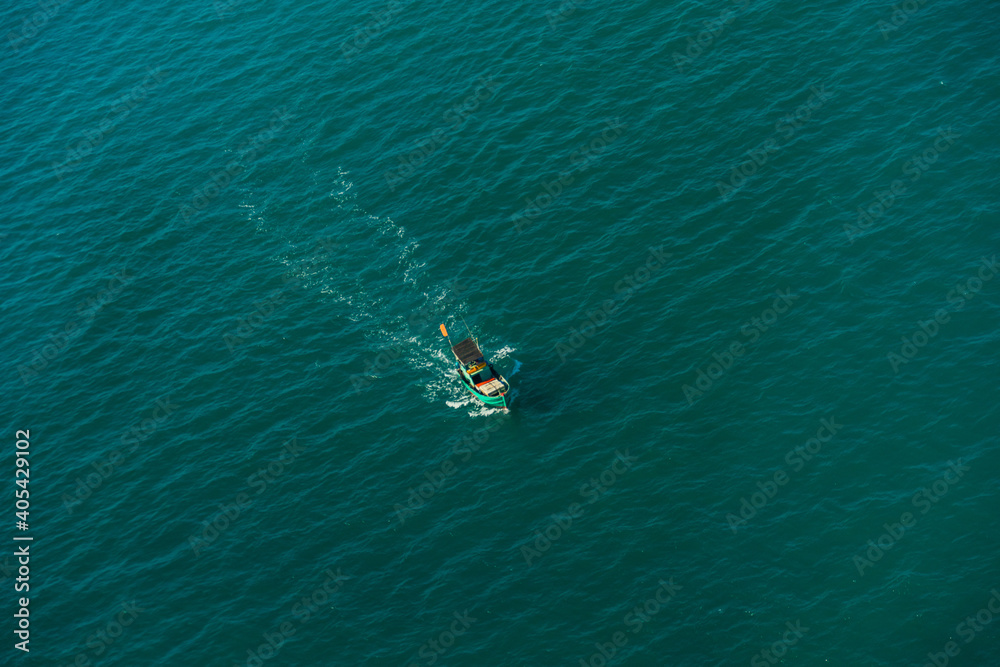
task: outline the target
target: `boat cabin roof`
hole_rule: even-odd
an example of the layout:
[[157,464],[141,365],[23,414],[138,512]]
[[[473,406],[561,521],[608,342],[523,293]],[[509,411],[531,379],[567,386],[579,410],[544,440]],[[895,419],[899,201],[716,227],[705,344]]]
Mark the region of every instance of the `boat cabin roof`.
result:
[[472,338],[468,338],[451,347],[453,352],[461,364],[465,365],[478,360],[483,359],[483,354],[478,347],[476,341]]

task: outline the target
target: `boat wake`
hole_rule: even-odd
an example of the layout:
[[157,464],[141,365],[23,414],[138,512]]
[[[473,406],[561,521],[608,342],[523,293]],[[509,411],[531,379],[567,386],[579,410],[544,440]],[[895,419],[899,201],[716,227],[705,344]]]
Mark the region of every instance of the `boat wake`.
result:
[[[484,417],[504,412],[503,408],[486,405],[472,396],[469,392],[464,389],[457,375],[452,361],[443,351],[435,350],[432,355],[435,359],[432,365],[434,378],[425,385],[424,397],[430,403],[443,403],[450,408],[467,411],[468,416],[473,418]],[[497,358],[504,358],[512,354],[515,350],[508,346],[497,353]],[[505,377],[510,378],[519,370],[522,364],[514,359],[514,369]],[[513,389],[510,394],[512,403],[517,394],[517,390]]]
[[[360,206],[348,173],[339,168],[326,183],[319,172],[315,176],[316,197],[303,200],[300,193],[264,191],[251,186],[245,187],[239,205],[248,228],[269,239],[274,249],[267,253],[315,297],[336,305],[335,314],[354,323],[364,340],[361,354],[345,363],[346,374],[369,381],[393,377],[404,378],[430,403],[445,403],[449,408],[467,410],[470,416],[484,416],[499,411],[469,396],[456,375],[454,363],[438,335],[437,324],[447,316],[468,314],[468,293],[474,291],[457,279],[444,283],[432,280],[419,238],[390,217],[370,214]],[[271,208],[284,210],[301,206],[300,224],[289,227],[273,224]],[[498,362],[511,358],[515,350],[507,345],[493,355]]]

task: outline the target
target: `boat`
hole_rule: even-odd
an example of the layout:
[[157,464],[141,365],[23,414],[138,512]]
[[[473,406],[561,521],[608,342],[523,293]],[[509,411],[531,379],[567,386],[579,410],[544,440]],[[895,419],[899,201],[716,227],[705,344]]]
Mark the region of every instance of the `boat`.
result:
[[457,361],[457,369],[459,377],[465,389],[486,405],[502,407],[508,409],[508,394],[510,390],[510,383],[486,359],[475,338],[471,335],[453,346],[444,323],[439,328],[447,340]]

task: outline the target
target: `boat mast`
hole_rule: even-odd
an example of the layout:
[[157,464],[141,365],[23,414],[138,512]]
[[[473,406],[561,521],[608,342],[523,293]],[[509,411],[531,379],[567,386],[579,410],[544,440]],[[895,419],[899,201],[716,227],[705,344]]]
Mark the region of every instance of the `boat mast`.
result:
[[464,319],[464,318],[465,317],[460,315],[460,318],[465,326],[467,330],[469,337],[476,341],[477,347],[478,345],[478,340],[473,334]]

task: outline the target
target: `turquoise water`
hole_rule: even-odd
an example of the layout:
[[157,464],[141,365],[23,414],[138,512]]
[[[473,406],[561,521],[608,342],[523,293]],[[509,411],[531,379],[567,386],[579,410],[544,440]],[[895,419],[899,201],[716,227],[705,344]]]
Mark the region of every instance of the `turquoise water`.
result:
[[[1000,282],[997,265],[998,63],[992,6],[967,3],[693,3],[267,3],[201,1],[159,6],[59,2],[5,6],[2,121],[3,392],[10,513],[14,512],[16,430],[30,429],[30,529],[7,534],[30,537],[30,654],[17,650],[10,615],[0,662],[13,665],[838,665],[995,665],[999,647],[996,505],[1000,456],[994,395]],[[509,415],[475,403],[456,380],[438,323],[462,334],[464,318],[516,392]],[[18,608],[13,540],[2,570],[8,615]]]

